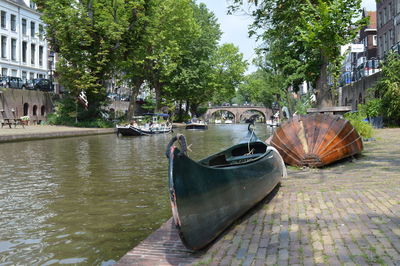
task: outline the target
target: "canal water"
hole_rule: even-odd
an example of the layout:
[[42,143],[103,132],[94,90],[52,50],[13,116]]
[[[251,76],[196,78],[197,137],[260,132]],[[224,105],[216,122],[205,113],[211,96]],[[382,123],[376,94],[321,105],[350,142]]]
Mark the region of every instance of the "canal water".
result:
[[[113,134],[106,135],[19,142],[0,144],[0,265],[19,265],[85,264],[110,265],[154,231],[172,215],[168,200],[167,177],[167,160],[164,155],[166,146],[173,134],[138,137],[118,137]],[[174,130],[185,134],[188,144],[192,144],[189,156],[197,160],[238,142],[246,135],[247,125],[215,125],[204,131]],[[265,125],[256,125],[256,133],[260,139],[264,140],[271,134]]]

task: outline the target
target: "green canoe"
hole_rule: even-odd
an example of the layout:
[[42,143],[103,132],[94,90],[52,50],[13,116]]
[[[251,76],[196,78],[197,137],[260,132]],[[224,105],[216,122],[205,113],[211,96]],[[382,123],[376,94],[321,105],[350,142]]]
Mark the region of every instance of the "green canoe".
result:
[[[282,159],[276,149],[257,139],[252,131],[250,138],[223,151],[196,162],[190,159],[186,154],[186,142],[183,135],[175,136],[169,143],[166,154],[169,160],[169,182],[170,198],[174,220],[182,241],[186,247],[196,250],[203,248],[213,240],[225,229],[257,203],[267,196],[287,173]],[[181,142],[181,150],[172,144],[177,140]]]

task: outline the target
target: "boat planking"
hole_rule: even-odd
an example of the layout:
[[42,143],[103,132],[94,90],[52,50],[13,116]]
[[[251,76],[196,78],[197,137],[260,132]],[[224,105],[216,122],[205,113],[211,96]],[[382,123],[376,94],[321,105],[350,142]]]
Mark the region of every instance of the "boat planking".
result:
[[[194,161],[186,155],[186,142],[183,134],[174,137],[168,145],[166,154],[169,161],[169,183],[170,199],[174,221],[182,241],[189,249],[198,250],[205,247],[238,218],[268,195],[276,186],[286,174],[286,170],[283,160],[276,149],[258,140],[245,141],[199,161]],[[181,149],[172,145],[178,138],[181,144]]]
[[291,118],[276,129],[270,142],[279,152],[282,156],[286,164],[301,167],[305,166],[314,167],[321,167],[342,159],[362,152],[363,148],[363,144],[362,139],[350,122],[338,116],[327,114],[313,114],[311,115],[299,116]]

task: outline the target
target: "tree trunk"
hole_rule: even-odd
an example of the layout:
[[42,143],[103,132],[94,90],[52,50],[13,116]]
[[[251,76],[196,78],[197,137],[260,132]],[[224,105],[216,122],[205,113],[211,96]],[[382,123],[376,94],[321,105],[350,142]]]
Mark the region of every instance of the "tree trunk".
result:
[[182,100],[180,100],[179,103],[178,119],[179,122],[182,122],[183,120],[183,113],[182,104]]
[[161,107],[161,84],[157,81],[154,82],[155,95],[156,99],[155,106],[155,111],[156,113],[160,111]]
[[190,104],[189,100],[186,100],[186,104],[185,115],[188,115],[189,113],[190,108]]
[[331,89],[329,88],[328,83],[328,74],[327,70],[328,64],[328,60],[326,56],[322,55],[321,58],[322,63],[320,69],[320,74],[317,80],[316,85],[316,93],[317,107],[320,108],[327,107],[331,107],[333,106],[332,95]]
[[128,109],[127,119],[130,120],[132,119],[135,114],[136,106],[136,99],[139,92],[140,86],[142,85],[143,81],[143,79],[139,79],[136,83],[135,81],[134,87],[132,90],[130,101]]

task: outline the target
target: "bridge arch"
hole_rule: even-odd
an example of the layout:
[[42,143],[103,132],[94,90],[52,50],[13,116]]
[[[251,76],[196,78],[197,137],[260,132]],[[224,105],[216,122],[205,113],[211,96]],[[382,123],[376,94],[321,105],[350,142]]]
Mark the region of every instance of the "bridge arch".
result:
[[234,123],[240,123],[241,120],[240,120],[244,113],[248,112],[249,111],[254,111],[258,112],[262,114],[264,118],[264,121],[272,115],[272,110],[268,108],[260,106],[214,106],[216,107],[212,107],[208,108],[208,109],[204,115],[204,119],[208,121],[211,119],[213,114],[218,111],[226,111],[232,113],[234,116]]
[[[267,114],[259,110],[254,109],[250,109],[245,111],[240,115],[239,121],[245,121],[245,119],[251,118],[257,116],[257,117],[261,115],[263,119],[262,120],[261,122],[265,123],[267,119],[266,115]],[[250,117],[245,117],[248,116]]]
[[[223,109],[216,110],[210,113],[209,115],[209,119],[210,119],[214,116],[216,115],[214,114],[220,113],[222,117],[222,112],[227,112],[225,113],[231,114],[232,118],[233,118],[232,121],[236,121],[236,117],[235,113],[231,112],[233,111],[228,110],[221,108]],[[229,115],[228,118],[230,118]]]

